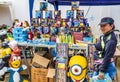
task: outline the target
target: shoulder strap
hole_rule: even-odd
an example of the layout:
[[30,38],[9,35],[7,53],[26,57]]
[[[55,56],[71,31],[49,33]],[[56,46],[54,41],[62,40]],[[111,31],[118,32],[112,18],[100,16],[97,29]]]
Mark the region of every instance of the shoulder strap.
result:
[[[103,51],[105,47],[105,43],[103,39],[103,35],[101,38],[101,43],[102,49]],[[111,37],[111,33],[110,36],[109,34],[106,41],[109,41]]]

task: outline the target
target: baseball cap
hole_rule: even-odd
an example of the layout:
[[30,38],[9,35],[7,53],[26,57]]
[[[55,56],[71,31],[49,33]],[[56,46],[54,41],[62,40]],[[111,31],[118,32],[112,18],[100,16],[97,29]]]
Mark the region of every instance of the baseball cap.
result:
[[99,24],[100,25],[109,24],[113,24],[114,22],[114,20],[110,17],[105,17],[103,18],[102,18]]

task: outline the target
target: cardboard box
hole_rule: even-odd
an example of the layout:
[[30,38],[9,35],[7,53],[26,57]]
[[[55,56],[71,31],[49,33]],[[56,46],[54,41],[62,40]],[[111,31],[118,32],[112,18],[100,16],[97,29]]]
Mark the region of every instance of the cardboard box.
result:
[[54,82],[54,78],[49,78],[49,82]]
[[51,68],[50,69],[49,67],[48,72],[46,77],[50,78],[54,78],[55,74],[55,69]]
[[50,69],[52,68],[47,69],[39,68],[33,68],[32,66],[31,71],[31,81],[34,82],[54,82],[55,70],[56,69]]
[[53,68],[48,68],[48,72],[46,77],[48,78],[48,82],[54,82],[55,73],[55,69]]
[[37,55],[43,56],[48,52],[46,51],[41,51],[34,54]]
[[46,77],[47,75],[48,69],[38,68],[31,68],[31,81],[34,82],[48,82],[48,78]]
[[32,62],[33,67],[35,62],[36,63],[41,66],[47,68],[48,64],[49,64],[50,60],[48,60],[48,59],[36,54],[35,54],[33,59]]

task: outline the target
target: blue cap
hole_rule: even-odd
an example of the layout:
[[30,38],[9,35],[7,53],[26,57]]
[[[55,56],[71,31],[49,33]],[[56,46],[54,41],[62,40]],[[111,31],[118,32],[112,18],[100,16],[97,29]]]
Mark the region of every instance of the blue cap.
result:
[[110,17],[106,17],[102,18],[100,23],[98,24],[100,25],[109,24],[113,24],[114,22],[114,20]]

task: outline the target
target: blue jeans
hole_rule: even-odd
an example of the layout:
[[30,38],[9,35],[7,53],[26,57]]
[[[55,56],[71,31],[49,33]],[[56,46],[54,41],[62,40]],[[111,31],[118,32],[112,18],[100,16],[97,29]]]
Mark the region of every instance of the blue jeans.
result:
[[[115,62],[111,62],[108,66],[107,71],[106,69],[105,73],[108,73],[111,79],[113,79],[116,73],[117,72],[116,67],[114,63]],[[100,73],[95,71],[93,74],[93,76],[96,76]]]

